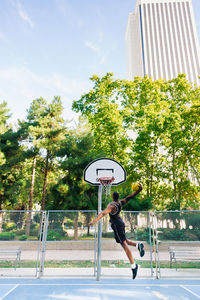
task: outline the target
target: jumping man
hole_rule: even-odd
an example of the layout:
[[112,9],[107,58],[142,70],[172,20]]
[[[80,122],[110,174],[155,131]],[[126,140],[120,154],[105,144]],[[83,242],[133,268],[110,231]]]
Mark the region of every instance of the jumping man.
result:
[[144,249],[144,245],[141,243],[136,243],[131,241],[126,238],[125,229],[125,225],[119,214],[123,206],[129,202],[135,196],[142,190],[142,186],[141,184],[137,184],[137,188],[134,192],[123,199],[119,201],[119,194],[115,192],[112,195],[113,200],[114,202],[109,203],[107,207],[104,211],[100,212],[96,218],[89,223],[89,227],[90,226],[97,222],[106,215],[109,214],[110,218],[111,228],[113,229],[116,242],[121,244],[130,262],[133,275],[134,280],[137,274],[138,266],[134,261],[131,250],[130,250],[129,246],[133,246],[136,247],[139,251],[141,257],[143,257],[145,252]]

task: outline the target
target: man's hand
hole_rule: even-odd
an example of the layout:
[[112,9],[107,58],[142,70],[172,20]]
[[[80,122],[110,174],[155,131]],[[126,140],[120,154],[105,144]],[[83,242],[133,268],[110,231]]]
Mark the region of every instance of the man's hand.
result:
[[135,186],[136,186],[136,190],[134,191],[133,192],[133,193],[129,195],[120,201],[121,205],[125,205],[126,204],[139,193],[143,190],[141,189],[143,189],[141,184],[140,183],[136,183]]
[[94,225],[93,221],[89,223],[88,226],[90,226]]
[[139,183],[134,183],[133,182],[132,187],[133,192],[137,192],[138,193],[143,189],[141,184]]

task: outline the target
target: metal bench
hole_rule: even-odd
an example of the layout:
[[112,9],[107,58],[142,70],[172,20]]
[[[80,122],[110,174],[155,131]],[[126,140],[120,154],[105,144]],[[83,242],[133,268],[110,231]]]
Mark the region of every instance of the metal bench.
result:
[[200,247],[196,247],[191,245],[187,247],[183,246],[169,246],[168,249],[170,256],[170,268],[172,267],[172,263],[175,262],[176,266],[176,271],[177,269],[177,261],[191,261],[189,262],[196,261],[200,261]]
[[17,264],[20,264],[21,258],[21,247],[8,247],[2,248],[1,246],[0,251],[0,260],[14,260],[14,267],[16,271]]

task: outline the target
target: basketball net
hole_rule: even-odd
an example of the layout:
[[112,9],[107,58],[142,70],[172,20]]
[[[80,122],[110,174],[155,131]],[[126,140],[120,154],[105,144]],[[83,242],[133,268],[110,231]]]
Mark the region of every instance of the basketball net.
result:
[[112,182],[116,179],[113,177],[100,177],[98,180],[100,183],[102,187],[102,193],[106,195],[107,196],[109,196],[111,192],[111,188]]

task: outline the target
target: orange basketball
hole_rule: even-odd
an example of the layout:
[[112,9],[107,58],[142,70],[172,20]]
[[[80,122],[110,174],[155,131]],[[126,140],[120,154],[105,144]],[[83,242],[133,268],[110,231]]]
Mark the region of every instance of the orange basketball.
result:
[[140,187],[138,183],[133,183],[132,185],[132,189],[133,191],[137,191],[141,188]]

